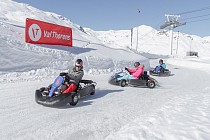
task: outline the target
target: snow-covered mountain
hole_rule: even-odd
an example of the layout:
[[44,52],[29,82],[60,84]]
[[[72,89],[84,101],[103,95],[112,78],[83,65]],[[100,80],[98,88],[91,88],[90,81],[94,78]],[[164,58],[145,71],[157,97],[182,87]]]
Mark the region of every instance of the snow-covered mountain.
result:
[[[102,43],[100,39],[97,38],[97,36],[90,35],[81,30],[80,26],[61,16],[56,14],[42,11],[38,9],[32,7],[26,4],[22,4],[9,0],[4,0],[0,2],[1,6],[0,13],[0,29],[1,33],[0,38],[1,46],[1,55],[2,57],[0,61],[2,65],[0,71],[6,72],[11,71],[23,71],[35,69],[39,68],[50,67],[54,69],[65,69],[70,66],[75,59],[79,57],[84,59],[86,65],[84,70],[88,71],[91,69],[97,69],[100,64],[100,69],[111,70],[122,67],[121,64],[131,65],[130,63],[134,61],[140,61],[144,63],[148,64],[148,60],[144,57],[127,50],[123,49],[116,48],[112,48],[109,46]],[[31,18],[70,27],[73,29],[73,46],[72,48],[57,46],[38,45],[28,44],[24,43],[24,27],[26,18]],[[125,56],[133,56],[128,59],[125,58]],[[22,57],[16,57],[17,55]]]
[[[151,27],[145,25],[141,25],[141,26],[133,28],[132,33],[132,43],[131,40],[131,30],[116,31],[110,30],[112,31],[93,31],[98,35],[96,36],[106,44],[108,44],[113,47],[128,48],[141,52],[155,54],[159,54],[166,55],[170,54],[170,40],[171,36],[168,30],[162,30],[158,31],[154,29]],[[210,41],[209,37],[206,37],[202,38],[198,36],[193,35],[189,35],[184,33],[173,32],[173,46],[172,51],[174,56],[185,56],[187,51],[196,51],[201,56],[208,56],[208,52],[210,51]],[[137,39],[138,36],[138,41]]]
[[[1,5],[0,14],[0,33],[1,61],[2,66],[0,69],[1,72],[16,71],[24,71],[50,67],[54,69],[65,69],[71,65],[74,60],[79,57],[83,58],[86,62],[85,71],[97,71],[99,64],[101,69],[108,71],[121,68],[126,65],[131,66],[134,61],[139,61],[145,64],[149,69],[148,56],[144,54],[151,54],[154,58],[163,57],[168,55],[170,51],[169,42],[169,32],[163,33],[145,25],[140,26],[133,29],[132,44],[131,43],[131,30],[111,31],[93,31],[93,30],[81,27],[70,20],[58,14],[47,12],[37,9],[29,5],[8,0],[1,0],[0,5]],[[24,38],[25,18],[31,18],[61,25],[71,27],[73,30],[73,47],[70,48],[58,46],[36,45],[25,43]],[[208,56],[210,49],[210,42],[207,36],[205,39],[194,35],[192,41],[186,34],[180,33],[178,42],[178,50],[176,41],[177,33],[175,33],[174,38],[173,53],[174,55],[185,56],[186,52],[190,50],[190,45],[192,51],[198,51],[199,56]],[[138,35],[136,34],[138,27]],[[21,57],[14,57],[21,55]],[[138,44],[137,41],[137,35],[138,37]]]

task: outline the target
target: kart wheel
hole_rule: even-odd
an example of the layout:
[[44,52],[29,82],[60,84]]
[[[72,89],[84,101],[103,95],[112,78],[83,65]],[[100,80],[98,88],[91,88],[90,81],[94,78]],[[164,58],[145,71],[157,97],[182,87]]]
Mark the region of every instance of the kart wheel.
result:
[[70,102],[70,105],[74,106],[78,103],[79,99],[78,94],[77,95],[76,93],[72,95],[72,102]]
[[149,88],[154,88],[155,86],[155,82],[150,80],[149,80],[147,84]]
[[125,87],[126,83],[126,79],[125,81],[124,79],[119,82],[119,83],[121,87]]
[[95,86],[93,86],[93,92],[90,93],[90,95],[94,95],[95,93]]

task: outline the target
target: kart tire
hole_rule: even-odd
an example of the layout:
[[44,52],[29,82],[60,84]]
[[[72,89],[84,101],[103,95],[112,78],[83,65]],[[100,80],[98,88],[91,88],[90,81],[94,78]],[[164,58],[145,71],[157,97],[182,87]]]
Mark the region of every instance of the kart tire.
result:
[[148,88],[154,88],[156,86],[154,81],[149,80],[147,84]]
[[72,98],[72,102],[70,102],[70,105],[74,106],[78,103],[79,99],[79,97],[77,93],[73,94],[71,98]]
[[125,81],[124,79],[119,82],[119,83],[121,87],[125,87],[126,83],[126,79]]
[[95,93],[95,86],[93,86],[93,92],[90,93],[90,95],[94,95]]

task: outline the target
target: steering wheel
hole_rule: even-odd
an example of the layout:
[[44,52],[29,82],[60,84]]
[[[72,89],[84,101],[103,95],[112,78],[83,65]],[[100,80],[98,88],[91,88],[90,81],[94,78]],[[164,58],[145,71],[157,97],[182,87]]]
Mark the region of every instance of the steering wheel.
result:
[[125,74],[126,73],[131,75],[132,73],[127,70],[125,70]]

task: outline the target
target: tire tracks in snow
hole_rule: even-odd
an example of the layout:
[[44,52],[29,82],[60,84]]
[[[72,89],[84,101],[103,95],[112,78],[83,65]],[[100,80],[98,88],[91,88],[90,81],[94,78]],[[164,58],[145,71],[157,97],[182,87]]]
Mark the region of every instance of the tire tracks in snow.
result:
[[[184,74],[185,76],[181,80],[186,81],[178,85],[174,81],[177,79],[174,77],[172,82],[162,81],[162,83],[167,82],[163,87],[156,89],[162,94],[165,92],[169,92],[169,94],[174,94],[163,106],[150,114],[144,115],[140,118],[137,118],[133,121],[122,127],[119,131],[110,133],[110,135],[106,137],[106,140],[113,140],[117,139],[124,140],[146,140],[150,139],[159,140],[204,140],[209,139],[210,135],[210,116],[209,118],[210,110],[210,95],[208,92],[210,88],[208,82],[209,76],[204,73],[198,72],[200,76],[193,76],[188,73]],[[176,73],[176,78],[180,74]],[[202,84],[198,84],[199,80]],[[197,86],[191,86],[195,84]],[[183,70],[182,72],[186,71],[187,70]],[[195,75],[197,75],[195,70]]]

